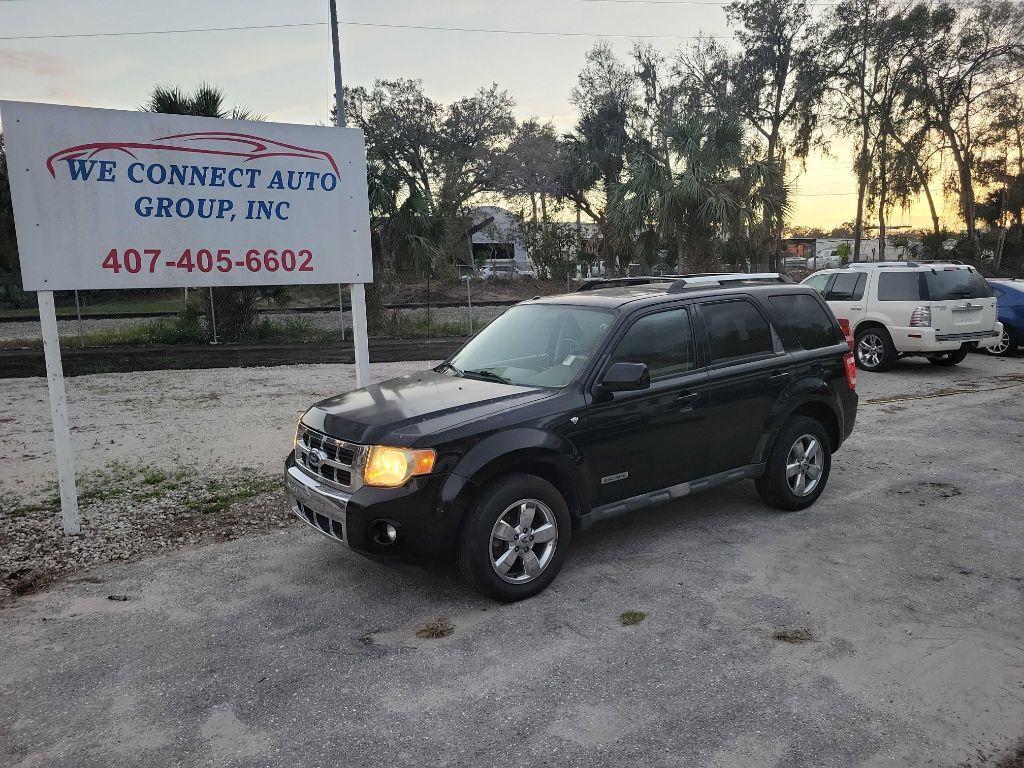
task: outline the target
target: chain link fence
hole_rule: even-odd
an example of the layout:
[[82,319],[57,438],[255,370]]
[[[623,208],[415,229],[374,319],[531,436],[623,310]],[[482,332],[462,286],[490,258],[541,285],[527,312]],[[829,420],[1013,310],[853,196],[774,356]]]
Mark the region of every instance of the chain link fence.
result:
[[[348,286],[322,285],[310,286],[195,289],[153,289],[59,292],[55,293],[62,346],[69,350],[88,348],[126,349],[153,348],[152,355],[161,356],[160,348],[220,345],[251,348],[306,344],[335,345],[351,341],[351,308]],[[475,333],[515,303],[534,297],[573,291],[584,279],[666,273],[674,270],[635,265],[615,272],[607,270],[593,257],[582,256],[542,265],[518,266],[513,262],[494,262],[465,267],[447,264],[435,269],[379,269],[366,292],[371,358],[391,341],[429,356],[429,345],[438,339],[450,346]],[[15,282],[0,283],[0,351],[41,347],[41,336],[34,294],[23,293]],[[1024,257],[1006,257],[989,276],[1024,277]],[[783,272],[796,282],[809,275],[808,269],[782,266]]]

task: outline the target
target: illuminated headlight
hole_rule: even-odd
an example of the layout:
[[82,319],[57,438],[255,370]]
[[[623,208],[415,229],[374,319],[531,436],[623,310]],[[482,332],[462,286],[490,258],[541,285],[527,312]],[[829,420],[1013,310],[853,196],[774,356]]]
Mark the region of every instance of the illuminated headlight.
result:
[[433,449],[410,449],[380,446],[372,446],[369,451],[364,468],[364,483],[371,486],[384,487],[398,487],[406,483],[411,477],[428,474],[432,471],[437,455]]

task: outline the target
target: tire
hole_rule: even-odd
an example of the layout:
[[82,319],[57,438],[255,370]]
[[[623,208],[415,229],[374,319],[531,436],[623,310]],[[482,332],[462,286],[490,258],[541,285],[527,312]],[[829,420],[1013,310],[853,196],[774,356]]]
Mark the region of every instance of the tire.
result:
[[[485,595],[502,602],[512,602],[528,598],[541,592],[554,580],[564,563],[571,542],[572,520],[564,498],[552,484],[534,475],[516,474],[499,478],[488,484],[472,506],[460,537],[458,563],[460,573]],[[538,531],[554,538],[539,539]],[[540,568],[534,575],[529,572],[529,568]],[[528,524],[524,531],[522,523]],[[529,538],[519,539],[524,534]]]
[[[754,481],[759,494],[766,503],[777,509],[785,511],[796,511],[810,506],[818,499],[827,484],[830,474],[832,449],[827,431],[822,423],[810,417],[798,416],[788,421],[776,438],[767,461],[764,474]],[[813,457],[806,456],[814,442],[818,447]],[[793,464],[799,464],[801,468],[791,476]],[[804,457],[800,456],[798,445],[803,447]],[[812,478],[813,468],[817,468],[817,476]],[[798,478],[803,476],[802,491]]]
[[932,355],[927,358],[929,362],[935,365],[943,367],[951,367],[957,365],[965,359],[969,353],[969,349],[962,347],[960,350]]
[[898,353],[888,333],[882,326],[870,326],[857,331],[854,346],[854,354],[857,367],[870,372],[882,372],[891,368],[898,358]]
[[984,352],[992,356],[1005,357],[1012,355],[1016,350],[1019,345],[1019,340],[1014,332],[1004,326],[1002,337],[996,346],[983,348]]

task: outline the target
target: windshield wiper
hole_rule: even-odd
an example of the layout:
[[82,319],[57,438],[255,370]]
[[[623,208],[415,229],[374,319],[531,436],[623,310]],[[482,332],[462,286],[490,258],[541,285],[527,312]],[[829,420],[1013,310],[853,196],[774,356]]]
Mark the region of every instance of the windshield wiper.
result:
[[469,370],[462,372],[466,375],[471,376],[478,376],[482,378],[492,379],[505,384],[511,384],[510,380],[490,370],[484,369],[480,369],[478,370]]
[[449,362],[444,362],[438,366],[438,370],[448,369],[460,377],[464,377],[465,373],[460,369]]

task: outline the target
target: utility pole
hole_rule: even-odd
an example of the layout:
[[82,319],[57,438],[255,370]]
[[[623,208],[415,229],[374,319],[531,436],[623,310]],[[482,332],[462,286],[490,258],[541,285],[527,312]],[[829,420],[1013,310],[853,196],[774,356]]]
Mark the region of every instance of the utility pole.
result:
[[[365,289],[362,283],[350,283],[353,346],[357,387],[363,387],[370,384],[370,367],[368,351],[368,335],[366,315]],[[335,90],[335,104],[338,127],[346,127],[345,106],[341,66],[338,15],[336,0],[329,0],[329,10],[332,46]]]

